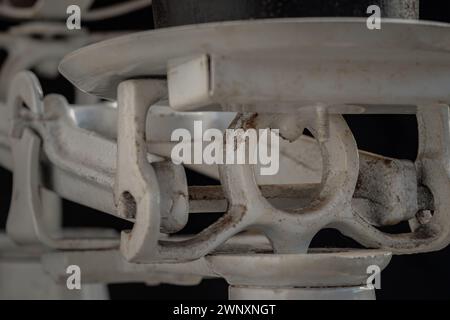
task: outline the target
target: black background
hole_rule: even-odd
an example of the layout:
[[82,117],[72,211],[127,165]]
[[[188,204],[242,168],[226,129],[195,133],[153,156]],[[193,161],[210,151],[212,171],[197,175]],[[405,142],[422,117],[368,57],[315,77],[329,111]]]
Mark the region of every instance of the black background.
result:
[[[396,256],[382,275],[382,290],[377,291],[377,298],[382,300],[401,299],[450,299],[450,247],[440,252],[409,256]],[[346,118],[357,140],[359,148],[391,157],[414,160],[417,153],[417,130],[415,117],[409,116],[350,116]],[[227,299],[227,284],[221,280],[204,280],[200,286],[194,287],[181,287],[166,285],[155,287],[149,287],[140,284],[110,285],[110,295],[114,299]],[[64,226],[99,226],[112,227],[120,230],[129,226],[118,220],[72,203],[64,202]],[[151,9],[147,9],[118,18],[82,25],[93,30],[145,30],[153,28],[153,19]],[[450,22],[450,1],[421,0],[420,15],[421,19]],[[5,170],[0,169],[0,227],[4,226],[11,196],[11,174]],[[314,246],[328,245],[332,243],[337,246],[355,245],[352,241],[341,236],[334,231],[324,230],[313,241]],[[45,93],[56,92],[70,96],[69,84],[61,77],[57,79],[42,79]],[[202,184],[210,181],[192,173],[189,173],[190,184]],[[16,23],[12,21],[0,20],[0,30],[5,30]],[[200,223],[197,218],[192,220],[191,225]],[[102,0],[99,4],[112,2],[110,0]],[[202,224],[208,223],[202,220]]]

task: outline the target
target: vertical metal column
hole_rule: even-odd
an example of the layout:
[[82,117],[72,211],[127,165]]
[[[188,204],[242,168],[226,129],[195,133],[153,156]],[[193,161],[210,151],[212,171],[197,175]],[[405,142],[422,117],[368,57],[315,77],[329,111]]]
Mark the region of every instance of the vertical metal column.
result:
[[300,17],[367,17],[367,8],[371,5],[378,5],[382,10],[383,16],[388,18],[419,19],[419,0],[294,0],[269,0],[263,1],[255,0],[153,0],[153,11],[156,28],[224,21],[258,19]]

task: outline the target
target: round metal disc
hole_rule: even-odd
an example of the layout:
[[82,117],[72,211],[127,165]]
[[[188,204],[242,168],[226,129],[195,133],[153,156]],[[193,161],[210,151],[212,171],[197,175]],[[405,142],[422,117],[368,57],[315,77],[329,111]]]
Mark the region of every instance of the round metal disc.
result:
[[381,250],[362,250],[352,249],[346,250],[330,249],[317,252],[313,250],[307,254],[223,254],[207,256],[206,258],[215,272],[225,278],[229,284],[241,286],[280,287],[332,287],[357,286],[365,283],[368,278],[368,266],[375,266],[381,271],[388,265],[392,257],[392,253]]
[[[69,54],[60,65],[60,72],[81,90],[108,99],[115,99],[118,84],[127,79],[165,76],[167,72],[167,63],[172,59],[207,54],[222,57],[237,57],[251,59],[279,59],[285,61],[296,59],[315,62],[319,68],[320,62],[338,58],[353,62],[357,60],[360,67],[375,60],[397,65],[403,63],[406,69],[411,71],[411,65],[420,66],[422,72],[432,66],[446,66],[445,70],[450,70],[450,24],[405,20],[396,20],[382,19],[382,30],[368,30],[366,19],[354,18],[296,18],[267,20],[228,22],[162,29],[137,33],[91,45]],[[413,83],[417,84],[416,78]]]

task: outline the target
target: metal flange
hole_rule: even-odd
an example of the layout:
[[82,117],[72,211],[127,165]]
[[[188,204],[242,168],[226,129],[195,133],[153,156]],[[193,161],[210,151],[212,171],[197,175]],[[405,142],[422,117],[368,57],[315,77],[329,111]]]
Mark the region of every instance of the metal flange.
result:
[[[430,104],[450,101],[448,89],[444,84],[449,82],[449,40],[450,29],[448,24],[384,19],[382,30],[373,31],[367,30],[366,19],[326,18],[321,19],[282,19],[219,23],[163,29],[138,33],[89,46],[68,55],[60,65],[60,72],[81,90],[110,99],[116,99],[118,84],[127,79],[169,75],[169,94],[171,105],[179,110],[191,110],[203,103],[246,104],[254,107],[254,111],[267,109],[267,104],[281,112],[287,104],[294,104],[297,108],[321,102],[327,105],[352,104],[382,104],[405,105]],[[202,65],[198,60],[195,75],[175,72],[193,70],[188,68],[176,69],[198,56],[206,56],[210,62]],[[356,112],[372,112],[373,108],[363,107]],[[200,98],[194,106],[192,96],[193,92]],[[198,90],[192,92],[183,89],[194,87]],[[383,112],[389,112],[389,108],[384,107]]]
[[311,299],[327,300],[334,299],[375,299],[374,287],[367,286],[367,280],[370,275],[367,268],[375,266],[380,272],[389,264],[392,255],[389,251],[373,250],[337,250],[318,250],[303,254],[278,255],[274,254],[235,254],[206,256],[206,260],[210,263],[211,269],[227,280],[230,285],[230,299],[234,300],[253,299],[269,300],[290,299],[304,300]]

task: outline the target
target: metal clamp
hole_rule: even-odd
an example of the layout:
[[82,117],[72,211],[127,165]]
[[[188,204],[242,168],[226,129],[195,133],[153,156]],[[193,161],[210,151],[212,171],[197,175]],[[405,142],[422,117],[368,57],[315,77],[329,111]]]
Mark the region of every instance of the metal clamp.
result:
[[[338,116],[331,116],[330,138],[320,141],[325,168],[323,177],[322,188],[318,195],[321,201],[314,203],[314,207],[295,213],[287,213],[276,210],[262,197],[254,178],[252,167],[244,165],[221,166],[221,178],[226,196],[229,202],[228,212],[215,223],[192,238],[182,241],[161,240],[160,193],[158,181],[153,168],[148,162],[145,140],[145,116],[149,108],[166,94],[166,85],[165,81],[143,80],[131,80],[122,83],[119,87],[119,103],[118,168],[115,193],[119,214],[125,217],[135,216],[136,222],[132,231],[123,233],[121,241],[121,250],[128,261],[141,262],[195,260],[209,253],[234,235],[250,227],[260,227],[272,242],[277,252],[305,252],[314,234],[333,221],[333,217],[351,211],[351,201],[356,183],[358,168],[358,153],[355,142],[344,121]],[[318,131],[316,127],[310,128],[314,132]]]
[[341,232],[368,247],[380,247],[390,250],[394,253],[401,254],[427,252],[440,250],[448,246],[450,239],[450,200],[448,196],[448,190],[450,190],[450,131],[449,124],[450,118],[448,105],[433,105],[429,106],[419,106],[417,112],[419,135],[419,151],[416,163],[418,175],[418,184],[427,187],[431,192],[433,199],[433,207],[428,208],[428,219],[413,219],[409,222],[413,232],[397,235],[393,235],[380,231],[367,222],[357,210],[350,216],[335,225]]

